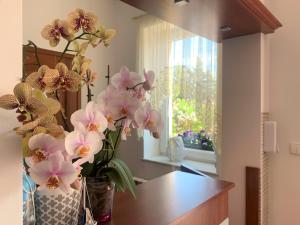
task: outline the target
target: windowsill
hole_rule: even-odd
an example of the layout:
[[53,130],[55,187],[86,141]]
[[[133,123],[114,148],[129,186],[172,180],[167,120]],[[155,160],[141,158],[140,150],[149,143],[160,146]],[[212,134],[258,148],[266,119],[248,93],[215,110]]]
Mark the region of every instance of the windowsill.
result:
[[171,166],[180,167],[181,164],[185,164],[192,167],[193,168],[198,171],[210,174],[216,175],[217,173],[217,171],[214,163],[204,162],[197,161],[186,159],[180,162],[171,162],[167,156],[161,155],[157,155],[155,156],[149,156],[144,158],[143,160],[145,161],[158,163]]

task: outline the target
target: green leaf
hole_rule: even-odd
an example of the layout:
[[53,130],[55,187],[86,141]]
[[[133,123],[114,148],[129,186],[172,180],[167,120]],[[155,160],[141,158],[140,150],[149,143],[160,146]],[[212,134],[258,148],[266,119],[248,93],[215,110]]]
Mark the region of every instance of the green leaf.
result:
[[94,168],[94,164],[93,163],[91,164],[88,162],[87,162],[83,164],[82,167],[83,168],[81,173],[83,173],[81,174],[85,177],[91,176],[91,172],[92,173]]
[[112,167],[107,167],[109,168],[104,168],[101,172],[102,174],[107,176],[110,180],[114,182],[116,186],[116,190],[119,191],[125,191],[126,186],[119,172],[116,168]]
[[117,150],[120,143],[121,138],[120,137],[120,133],[121,135],[122,128],[117,128],[116,131],[111,131],[108,135],[111,142],[115,147],[115,150]]
[[135,199],[136,197],[136,185],[133,179],[133,176],[129,169],[125,163],[119,159],[116,159],[116,158],[111,161],[120,174],[124,182],[132,194]]
[[99,171],[104,165],[101,167],[98,166],[98,164],[104,159],[104,155],[106,151],[102,150],[101,151],[97,153],[94,157],[94,162],[92,163],[87,162],[82,165],[82,175],[85,177],[92,176],[92,177],[96,176],[98,170]]
[[87,171],[91,172],[88,174],[91,176],[95,176],[96,173],[98,169],[102,169],[97,166],[99,163],[100,162],[104,159],[104,156],[106,151],[101,150],[101,151],[98,152],[94,157],[94,162],[91,164],[84,164],[83,166],[84,170],[86,166],[87,167]]

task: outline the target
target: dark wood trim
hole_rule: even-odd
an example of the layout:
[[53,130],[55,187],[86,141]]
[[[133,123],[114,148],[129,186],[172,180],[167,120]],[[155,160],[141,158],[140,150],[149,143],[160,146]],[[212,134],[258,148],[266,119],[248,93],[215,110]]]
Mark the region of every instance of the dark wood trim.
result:
[[246,225],[260,225],[260,169],[258,168],[250,167],[246,167]]
[[278,19],[268,10],[260,0],[239,0],[239,1],[243,7],[249,11],[253,16],[257,18],[257,20],[265,24],[267,29],[262,29],[262,32],[266,34],[271,32],[272,33],[277,29],[282,26],[282,25]]
[[[53,56],[60,57],[61,53],[61,52],[56,51],[47,49],[39,48],[38,49],[38,53],[42,55],[48,55]],[[35,53],[34,52],[34,47],[30,46],[24,46],[24,50],[25,48],[27,52]],[[65,53],[64,58],[65,59],[70,59],[72,60],[74,56],[73,54]]]
[[[261,33],[267,34],[272,33],[282,25],[279,21],[267,8],[260,0],[191,0],[189,4],[185,6],[175,6],[173,0],[120,0],[132,6],[142,10],[149,14],[162,19],[206,38],[220,42],[223,40],[250,34]],[[220,28],[231,28],[225,31]]]

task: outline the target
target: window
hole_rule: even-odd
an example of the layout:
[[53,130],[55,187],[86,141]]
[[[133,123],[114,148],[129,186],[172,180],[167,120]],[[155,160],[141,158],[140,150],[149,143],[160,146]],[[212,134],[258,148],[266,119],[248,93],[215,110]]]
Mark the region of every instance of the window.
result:
[[159,142],[151,138],[149,134],[144,133],[144,158],[148,158],[154,155],[159,157],[169,155],[166,151],[169,139],[178,135],[182,138],[185,148],[185,159],[214,163],[216,146],[218,121],[218,78],[217,73],[218,63],[218,44],[205,38],[198,36],[166,22],[150,16],[144,16],[140,21],[138,62],[139,70],[150,69],[154,71],[156,75],[156,88],[150,96],[153,105],[162,112],[165,125],[161,138]]
[[171,108],[168,115],[172,118],[171,135],[176,136],[178,135],[182,137],[185,147],[195,149],[210,151],[214,151],[215,147],[214,141],[216,133],[217,93],[217,44],[207,39],[198,36],[194,37],[173,41],[171,49],[168,72],[171,73],[172,83],[171,96]]

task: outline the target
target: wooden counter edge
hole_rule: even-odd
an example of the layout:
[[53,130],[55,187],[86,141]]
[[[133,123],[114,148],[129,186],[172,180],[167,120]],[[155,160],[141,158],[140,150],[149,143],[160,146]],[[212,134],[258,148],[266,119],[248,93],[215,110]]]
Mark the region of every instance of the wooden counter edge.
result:
[[214,196],[208,199],[202,204],[196,207],[190,211],[179,217],[167,225],[189,225],[197,223],[197,225],[218,225],[222,223],[227,217],[228,219],[228,192],[235,187],[235,183],[227,182],[228,184],[221,192]]

